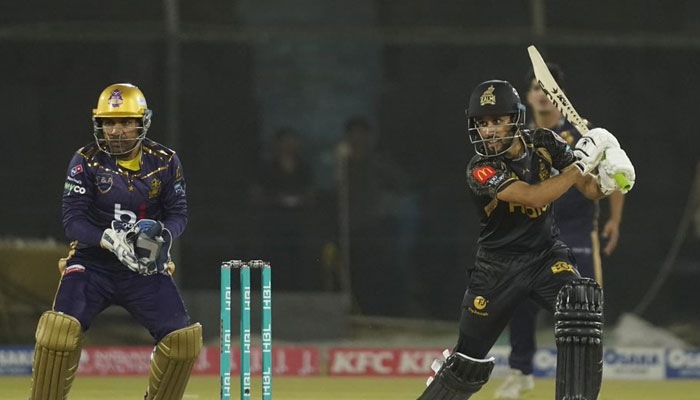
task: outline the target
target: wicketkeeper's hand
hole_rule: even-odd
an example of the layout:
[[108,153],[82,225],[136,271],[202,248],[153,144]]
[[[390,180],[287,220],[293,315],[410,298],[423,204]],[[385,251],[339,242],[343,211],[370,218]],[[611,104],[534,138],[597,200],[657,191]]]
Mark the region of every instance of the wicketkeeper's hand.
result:
[[[598,167],[598,183],[601,190],[604,194],[609,195],[615,190],[619,190],[623,193],[629,192],[634,185],[636,177],[634,166],[624,150],[617,148],[610,148],[605,151],[605,157],[600,163]],[[625,188],[620,187],[614,177],[618,173],[624,175],[629,182],[629,187]]]
[[120,223],[116,221],[112,221],[112,227],[104,230],[100,242],[100,246],[114,253],[120,262],[132,270],[138,272],[139,268],[139,264],[133,246],[136,234],[135,230],[128,230]]
[[573,152],[578,160],[574,163],[579,169],[583,175],[588,174],[597,167],[604,155],[607,149],[616,148],[620,148],[619,143],[615,137],[610,132],[603,128],[593,128],[578,141]]
[[149,219],[138,220],[134,228],[137,232],[134,247],[139,266],[139,274],[148,275],[160,273],[166,273],[169,269],[168,263],[172,261],[169,253],[172,243],[172,235],[162,222]]

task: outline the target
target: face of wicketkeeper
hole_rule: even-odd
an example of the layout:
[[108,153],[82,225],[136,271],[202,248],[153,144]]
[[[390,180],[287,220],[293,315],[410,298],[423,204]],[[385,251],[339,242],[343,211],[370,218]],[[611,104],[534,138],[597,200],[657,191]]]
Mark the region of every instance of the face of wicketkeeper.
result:
[[526,95],[526,99],[528,103],[532,110],[535,114],[540,113],[558,112],[552,103],[548,98],[535,79],[533,79],[529,87]]
[[[118,154],[134,149],[137,143],[137,139],[141,130],[139,118],[104,118],[101,125],[104,138],[110,151]],[[131,151],[127,155],[131,155]]]
[[484,145],[486,147],[487,153],[494,154],[498,153],[510,147],[513,140],[512,127],[513,129],[512,118],[510,115],[502,115],[498,116],[488,116],[480,117],[475,121],[480,135],[485,142]]

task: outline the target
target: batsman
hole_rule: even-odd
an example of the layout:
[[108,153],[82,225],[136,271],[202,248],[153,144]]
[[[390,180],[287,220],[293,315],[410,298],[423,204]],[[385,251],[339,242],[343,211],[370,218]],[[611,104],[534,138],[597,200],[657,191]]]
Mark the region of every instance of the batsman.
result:
[[151,121],[152,113],[141,90],[132,84],[122,83],[108,86],[99,96],[97,107],[93,110],[94,142],[77,150],[69,164],[62,199],[63,222],[66,235],[72,241],[69,256],[59,262],[60,281],[52,309],[43,313],[38,322],[32,374],[31,400],[55,400],[67,398],[78,368],[84,334],[98,314],[111,305],[123,306],[151,334],[155,343],[151,358],[149,380],[144,399],[181,399],[195,361],[202,347],[202,326],[197,323],[192,323],[173,280],[174,265],[169,257],[172,240],[183,232],[187,222],[187,207],[184,176],[179,158],[174,151],[146,137]]
[[467,400],[488,381],[495,359],[485,357],[519,305],[529,298],[554,314],[557,354],[556,400],[596,400],[602,381],[603,291],[593,279],[581,278],[570,249],[559,240],[551,203],[573,186],[589,199],[601,198],[619,189],[613,175],[622,173],[632,187],[635,179],[634,167],[614,136],[603,128],[592,129],[571,149],[565,140],[549,129],[525,130],[525,109],[516,90],[507,81],[491,80],[478,84],[471,94],[466,112],[468,137],[476,152],[466,169],[466,181],[480,216],[480,230],[475,263],[468,268],[469,280],[462,304],[457,343],[452,352],[446,352],[446,360],[433,363],[435,373],[419,400]]

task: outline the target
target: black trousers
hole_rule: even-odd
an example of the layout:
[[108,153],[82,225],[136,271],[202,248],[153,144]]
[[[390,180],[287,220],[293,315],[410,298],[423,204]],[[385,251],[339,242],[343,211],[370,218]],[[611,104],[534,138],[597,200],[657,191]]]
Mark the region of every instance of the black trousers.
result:
[[483,359],[489,351],[518,308],[530,299],[550,312],[554,311],[556,297],[561,287],[571,280],[581,278],[574,265],[574,259],[568,247],[558,240],[550,247],[537,252],[518,254],[505,254],[482,249],[478,250],[474,266],[470,273],[469,283],[463,299],[459,328],[459,340],[454,350],[472,357]]

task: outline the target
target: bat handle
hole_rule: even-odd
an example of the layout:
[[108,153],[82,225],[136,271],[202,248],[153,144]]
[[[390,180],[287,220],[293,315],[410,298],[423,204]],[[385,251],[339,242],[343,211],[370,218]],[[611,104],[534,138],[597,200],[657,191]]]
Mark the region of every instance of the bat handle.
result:
[[631,186],[628,179],[621,173],[617,173],[613,176],[617,184],[623,193],[625,193],[631,189]]

